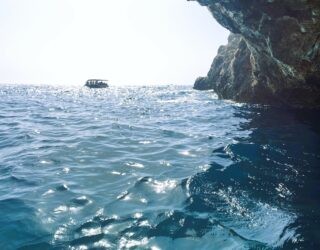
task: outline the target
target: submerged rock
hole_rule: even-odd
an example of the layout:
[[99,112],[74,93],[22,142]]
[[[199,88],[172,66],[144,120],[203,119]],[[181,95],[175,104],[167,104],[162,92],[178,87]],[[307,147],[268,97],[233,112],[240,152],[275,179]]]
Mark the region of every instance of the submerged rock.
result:
[[220,47],[207,76],[198,78],[195,83],[194,88],[199,90],[214,89],[220,98],[232,99],[241,102],[275,104],[281,104],[293,106],[320,106],[320,3],[316,0],[227,0],[220,1],[212,0],[196,0],[202,5],[207,6],[214,17],[220,24],[231,31],[228,44]]
[[105,88],[109,87],[108,84],[108,80],[94,79],[89,79],[88,81],[87,79],[85,86],[91,88]]

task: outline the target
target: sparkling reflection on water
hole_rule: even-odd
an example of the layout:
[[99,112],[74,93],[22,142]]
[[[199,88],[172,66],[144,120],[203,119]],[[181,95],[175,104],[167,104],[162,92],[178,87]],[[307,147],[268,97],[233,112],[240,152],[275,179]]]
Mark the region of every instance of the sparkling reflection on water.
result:
[[318,224],[320,216],[319,201],[320,175],[319,110],[288,110],[257,106],[249,106],[218,100],[213,92],[198,92],[186,87],[135,87],[94,90],[82,88],[67,88],[27,86],[0,86],[0,249],[261,249],[280,248],[285,249],[300,248],[315,249],[320,247]]

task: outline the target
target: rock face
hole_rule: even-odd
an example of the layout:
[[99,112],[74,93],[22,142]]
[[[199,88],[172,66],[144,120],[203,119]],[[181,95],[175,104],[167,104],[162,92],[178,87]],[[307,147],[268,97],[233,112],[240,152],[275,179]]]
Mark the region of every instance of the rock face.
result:
[[218,22],[231,31],[228,44],[220,47],[207,76],[198,78],[193,88],[201,90],[214,89],[220,98],[231,99],[242,102],[273,104],[281,104],[293,106],[307,106],[311,107],[320,106],[320,0],[315,0],[196,0],[202,5],[207,7]]

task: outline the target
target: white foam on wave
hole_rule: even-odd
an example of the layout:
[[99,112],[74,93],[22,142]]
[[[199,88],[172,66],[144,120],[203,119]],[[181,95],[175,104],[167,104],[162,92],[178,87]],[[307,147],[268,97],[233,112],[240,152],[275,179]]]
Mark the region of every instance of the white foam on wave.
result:
[[137,168],[144,168],[144,165],[140,163],[134,162],[130,162],[126,163],[127,166]]
[[156,180],[151,183],[152,188],[154,189],[156,193],[160,194],[161,193],[166,193],[166,192],[171,190],[175,188],[177,185],[178,184],[176,180],[172,180],[158,181]]

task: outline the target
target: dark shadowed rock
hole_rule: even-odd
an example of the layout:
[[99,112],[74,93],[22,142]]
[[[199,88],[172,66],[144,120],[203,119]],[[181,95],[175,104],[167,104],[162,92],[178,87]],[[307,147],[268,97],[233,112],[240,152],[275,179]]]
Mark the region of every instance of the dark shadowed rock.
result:
[[194,89],[214,89],[221,98],[231,99],[242,102],[276,104],[281,104],[293,106],[320,106],[320,0],[314,0],[196,0],[202,5],[207,6],[214,17],[218,22],[232,32],[227,45],[220,47],[207,76],[196,79]]

